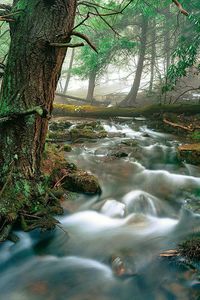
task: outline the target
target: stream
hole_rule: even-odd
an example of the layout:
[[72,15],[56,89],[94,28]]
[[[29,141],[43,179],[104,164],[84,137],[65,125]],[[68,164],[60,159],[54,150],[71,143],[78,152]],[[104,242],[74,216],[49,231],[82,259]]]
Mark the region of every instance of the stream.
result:
[[79,167],[96,175],[102,188],[101,196],[81,195],[73,200],[76,211],[73,215],[69,213],[67,204],[63,203],[66,213],[64,217],[59,218],[62,227],[46,234],[36,230],[30,233],[16,232],[20,239],[17,244],[7,241],[0,246],[0,270],[1,274],[0,289],[1,299],[12,300],[142,300],[195,300],[200,299],[200,265],[196,263],[190,264],[182,256],[176,255],[168,257],[161,254],[173,249],[184,240],[200,231],[200,215],[196,212],[191,212],[187,207],[194,207],[200,196],[200,167],[180,162],[177,156],[176,147],[182,142],[175,136],[158,132],[152,129],[147,120],[139,117],[133,120],[109,121],[102,121],[104,128],[114,137],[101,139],[97,141],[73,145],[73,151],[66,154],[67,161],[76,163]]

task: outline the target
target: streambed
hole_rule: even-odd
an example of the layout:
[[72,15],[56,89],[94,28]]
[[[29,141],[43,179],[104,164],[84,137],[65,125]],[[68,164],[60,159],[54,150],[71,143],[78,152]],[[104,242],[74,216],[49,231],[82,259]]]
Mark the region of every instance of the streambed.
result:
[[144,119],[138,119],[117,122],[111,121],[102,121],[104,127],[107,132],[113,133],[113,138],[106,138],[93,142],[87,142],[73,145],[73,151],[65,154],[68,160],[75,163],[80,167],[98,176],[102,189],[102,195],[98,196],[82,195],[77,198],[77,212],[70,215],[66,207],[66,215],[59,220],[65,230],[58,228],[54,231],[44,235],[37,230],[29,234],[17,233],[21,238],[17,244],[7,242],[1,245],[0,252],[1,277],[0,286],[0,292],[2,299],[15,300],[50,300],[128,300],[197,299],[200,295],[199,266],[197,262],[191,266],[182,256],[163,257],[159,255],[164,251],[174,249],[178,244],[200,229],[200,216],[186,209],[195,205],[195,213],[200,213],[196,204],[199,200],[200,194],[200,167],[183,163],[178,159],[176,148],[180,143],[177,137],[164,133],[157,132],[147,125],[148,121]]

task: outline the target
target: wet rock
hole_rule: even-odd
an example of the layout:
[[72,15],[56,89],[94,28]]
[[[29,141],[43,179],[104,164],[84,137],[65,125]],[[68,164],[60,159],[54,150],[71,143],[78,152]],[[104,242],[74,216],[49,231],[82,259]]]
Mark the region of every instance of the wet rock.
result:
[[131,147],[137,147],[138,145],[138,141],[134,139],[125,139],[127,140],[123,140],[121,143],[121,144]]
[[113,156],[117,158],[123,158],[128,156],[129,154],[126,152],[122,150],[118,150],[118,151],[111,153],[110,152],[110,156]]
[[103,130],[101,131],[94,131],[94,130],[90,128],[86,128],[80,129],[74,128],[70,130],[70,137],[73,142],[75,142],[81,139],[99,139],[107,137],[107,132]]
[[71,152],[72,151],[72,147],[68,144],[64,144],[63,146],[63,150],[66,152]]
[[100,121],[93,121],[89,122],[84,122],[76,125],[76,128],[79,129],[86,129],[84,128],[97,131],[104,131],[104,130],[103,126],[102,126]]
[[62,142],[69,141],[71,138],[69,131],[61,132],[63,131],[51,131],[53,132],[49,132],[49,135],[47,140],[49,141],[58,142]]
[[200,143],[195,143],[197,144],[185,144],[178,147],[179,158],[182,160],[186,161],[187,163],[196,164],[200,164]]
[[113,138],[118,137],[122,138],[127,136],[126,135],[125,133],[117,132],[108,132],[107,134],[108,138]]
[[101,191],[101,189],[97,179],[95,176],[81,170],[78,170],[78,171],[66,173],[66,176],[62,183],[63,187],[71,191],[75,192],[88,193],[93,194],[100,193]]
[[73,125],[71,122],[67,121],[62,122],[58,122],[54,121],[55,122],[51,122],[49,125],[49,129],[52,131],[60,131],[68,129]]
[[181,255],[191,260],[199,261],[200,259],[200,237],[195,237],[185,241],[179,245],[179,249],[178,249]]

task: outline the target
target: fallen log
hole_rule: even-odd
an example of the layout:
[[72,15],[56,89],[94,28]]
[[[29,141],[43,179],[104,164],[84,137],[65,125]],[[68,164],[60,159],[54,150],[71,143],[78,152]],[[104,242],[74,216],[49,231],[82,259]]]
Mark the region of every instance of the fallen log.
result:
[[156,114],[161,117],[165,112],[172,113],[181,114],[183,113],[187,115],[194,115],[200,113],[200,104],[184,105],[177,104],[175,105],[171,104],[167,105],[160,105],[158,104],[135,108],[108,107],[100,107],[88,105],[86,106],[67,105],[63,104],[54,104],[53,115],[60,116],[84,117],[97,118],[101,118],[126,117],[137,117],[142,116],[147,117],[151,117]]

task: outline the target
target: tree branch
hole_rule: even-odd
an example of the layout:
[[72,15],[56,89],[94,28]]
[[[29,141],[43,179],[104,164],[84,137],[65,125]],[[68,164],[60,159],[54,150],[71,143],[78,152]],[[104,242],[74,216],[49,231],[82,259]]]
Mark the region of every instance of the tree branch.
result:
[[47,117],[47,111],[40,106],[36,106],[36,107],[29,109],[25,111],[12,113],[5,115],[0,116],[0,123],[11,121],[15,119],[16,119],[30,115],[35,114],[37,114],[42,117]]
[[98,52],[95,46],[89,39],[86,35],[83,34],[76,31],[72,31],[70,35],[73,35],[78,37],[86,41],[89,46],[97,53],[98,53]]
[[78,5],[93,6],[94,7],[95,6],[101,8],[105,10],[111,11],[116,14],[117,13],[118,14],[119,13],[121,13],[110,8],[100,5],[96,3],[94,3],[87,1],[81,1],[83,2],[78,2]]
[[11,18],[3,17],[5,16],[0,16],[0,21],[13,22],[15,22],[15,20]]
[[179,2],[178,0],[172,0],[172,1],[178,8],[181,13],[187,16],[189,16],[189,14],[183,7]]
[[196,88],[191,88],[185,91],[178,96],[173,102],[173,104],[177,102],[182,96],[188,92],[196,90],[200,90],[200,86]]
[[78,43],[74,44],[68,43],[52,43],[49,45],[56,47],[65,48],[66,47],[73,48],[85,46],[84,43]]
[[85,23],[86,20],[89,19],[90,15],[89,12],[88,12],[86,17],[71,30],[73,31],[74,30]]
[[170,121],[165,118],[163,120],[164,123],[171,126],[175,128],[180,128],[187,131],[193,132],[198,129],[200,129],[200,126],[193,127],[191,123],[189,126],[187,126],[180,124],[175,123]]

